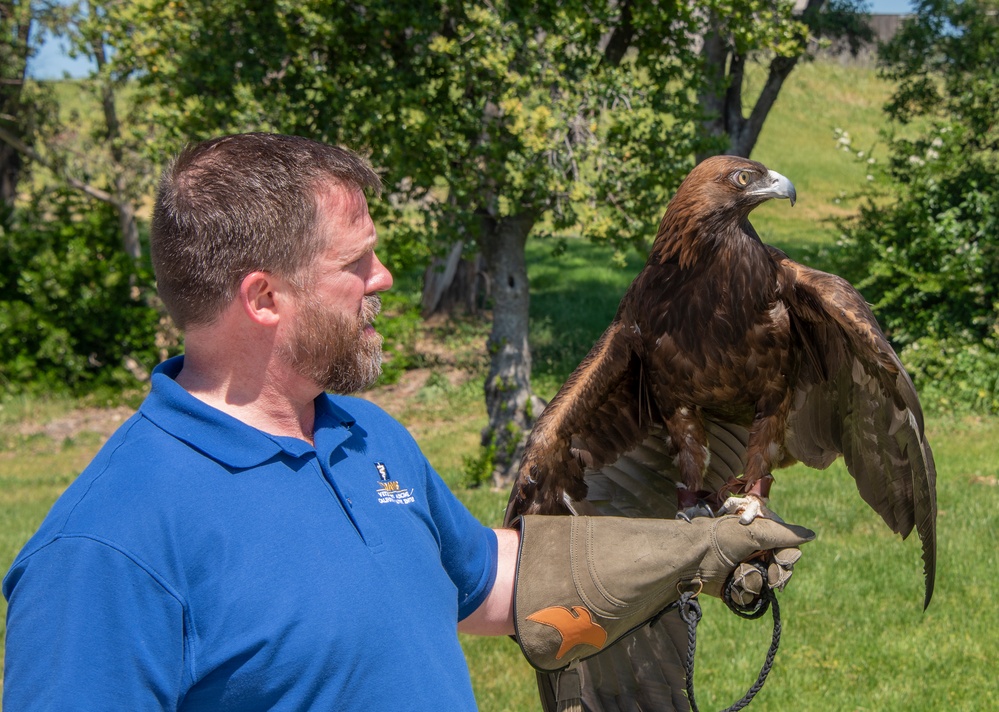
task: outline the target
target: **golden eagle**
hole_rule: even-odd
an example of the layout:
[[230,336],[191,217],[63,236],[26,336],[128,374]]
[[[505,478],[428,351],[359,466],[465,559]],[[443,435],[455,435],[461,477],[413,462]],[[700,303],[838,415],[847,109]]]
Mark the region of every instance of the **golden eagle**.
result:
[[[646,264],[623,297],[614,320],[541,415],[530,436],[507,511],[507,522],[525,513],[661,517],[719,507],[728,493],[742,494],[744,516],[773,515],[759,508],[771,470],[799,461],[821,470],[842,454],[863,498],[903,538],[915,527],[922,542],[925,580],[924,607],[932,598],[936,555],[935,468],[915,388],[862,296],[846,280],[793,262],[781,251],[762,242],[747,218],[753,209],[770,198],[797,198],[791,181],[757,162],[738,157],[721,156],[702,161],[684,180],[666,210]],[[679,652],[685,649],[685,631],[676,616],[666,616],[660,625],[643,629],[580,666],[584,703],[589,710],[638,709],[687,710]]]

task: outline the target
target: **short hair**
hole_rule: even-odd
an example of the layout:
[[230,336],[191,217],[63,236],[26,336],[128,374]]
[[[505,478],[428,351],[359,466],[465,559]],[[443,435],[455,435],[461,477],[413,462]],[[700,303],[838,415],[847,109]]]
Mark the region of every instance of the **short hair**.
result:
[[368,162],[348,149],[327,145],[305,138],[264,133],[247,133],[220,137],[186,147],[164,172],[159,183],[150,232],[150,251],[159,294],[176,325],[183,329],[212,323],[234,299],[243,278],[257,269],[293,279],[325,246],[316,228],[319,195],[324,188],[337,186],[380,193],[381,181]]

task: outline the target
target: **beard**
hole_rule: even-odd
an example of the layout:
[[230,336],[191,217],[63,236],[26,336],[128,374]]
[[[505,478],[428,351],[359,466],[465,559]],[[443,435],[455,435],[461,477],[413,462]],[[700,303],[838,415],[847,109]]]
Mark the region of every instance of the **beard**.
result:
[[381,373],[382,351],[382,336],[366,329],[381,310],[381,300],[377,294],[364,297],[361,314],[356,316],[335,311],[310,298],[303,300],[300,317],[296,324],[289,343],[283,349],[284,355],[297,373],[327,391],[342,394],[355,393],[373,384]]

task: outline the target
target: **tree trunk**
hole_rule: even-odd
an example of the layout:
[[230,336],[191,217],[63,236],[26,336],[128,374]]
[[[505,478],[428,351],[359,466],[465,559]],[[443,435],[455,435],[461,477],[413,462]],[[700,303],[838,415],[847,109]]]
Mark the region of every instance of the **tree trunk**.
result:
[[[700,94],[699,100],[707,115],[702,125],[707,135],[727,139],[726,154],[749,157],[757,142],[768,114],[776,101],[784,82],[801,58],[777,56],[770,62],[768,75],[763,88],[748,116],[744,116],[742,91],[747,58],[735,52],[729,41],[717,32],[709,31],[705,35],[701,53],[707,80],[705,88]],[[814,16],[826,0],[809,0],[798,16]],[[703,160],[710,154],[697,154],[697,161]]]
[[17,194],[17,187],[22,165],[20,154],[6,143],[0,143],[0,226],[5,225],[8,217],[13,213],[14,205]]
[[[736,104],[735,100],[727,109],[733,112],[729,122],[729,132],[730,146],[727,154],[749,157],[758,140],[767,116],[775,103],[784,82],[800,59],[796,57],[775,57],[770,64],[768,75],[763,89],[747,118],[743,116],[742,110],[741,91]],[[742,72],[744,68],[744,59],[739,58],[740,64],[738,82],[742,83]]]
[[491,278],[493,302],[493,324],[487,347],[490,357],[490,369],[485,384],[485,399],[490,422],[482,432],[482,446],[493,451],[493,482],[497,488],[507,488],[516,475],[526,438],[539,412],[530,387],[531,361],[528,339],[529,325],[529,290],[525,251],[526,240],[537,217],[531,214],[521,214],[497,219],[485,216],[480,243],[486,269]]
[[[762,91],[748,117],[744,115],[742,90],[746,58],[731,51],[715,33],[711,33],[706,37],[702,52],[709,78],[708,87],[701,93],[700,102],[708,115],[702,125],[708,136],[727,138],[728,145],[724,154],[749,157],[759,137],[766,119],[776,100],[784,82],[798,62],[798,57],[776,57],[771,61],[767,78]],[[708,154],[698,154],[698,161],[705,159]]]
[[619,14],[616,25],[606,34],[602,37],[599,48],[603,56],[601,62],[614,67],[619,66],[621,61],[634,40],[635,32],[633,21],[633,15],[632,0],[621,0],[618,4],[618,10]]
[[479,298],[484,286],[482,258],[478,252],[470,258],[463,257],[464,241],[458,241],[452,247],[448,255],[444,258],[434,257],[424,273],[424,283],[421,304],[421,316],[425,319],[437,313],[453,314],[461,310],[468,314],[478,313]]
[[105,69],[108,60],[103,37],[99,35],[92,40],[93,56],[97,66],[100,85],[101,102],[106,126],[106,140],[113,160],[111,164],[113,193],[116,201],[123,250],[134,260],[139,261],[142,256],[142,249],[133,205],[128,192],[128,182],[125,176],[124,159],[120,122],[117,116],[115,84],[113,79]]
[[116,190],[121,199],[116,205],[119,219],[119,226],[122,238],[122,245],[125,252],[135,261],[139,261],[142,256],[142,251],[135,211],[125,194],[121,178],[117,177],[115,181]]
[[[726,112],[726,88],[729,50],[727,45],[718,32],[707,32],[704,37],[701,53],[705,78],[705,88],[699,93],[699,103],[705,115],[702,125],[705,134],[712,137],[725,136],[727,132],[725,122]],[[698,153],[695,159],[699,162],[711,155],[707,153]]]
[[[4,38],[0,53],[0,127],[6,126],[8,131],[19,139],[22,135],[23,109],[21,102],[29,46],[28,41],[32,22],[29,5],[5,0],[0,3],[0,35]],[[20,152],[4,141],[0,146],[0,225],[2,225],[13,211],[23,160]]]

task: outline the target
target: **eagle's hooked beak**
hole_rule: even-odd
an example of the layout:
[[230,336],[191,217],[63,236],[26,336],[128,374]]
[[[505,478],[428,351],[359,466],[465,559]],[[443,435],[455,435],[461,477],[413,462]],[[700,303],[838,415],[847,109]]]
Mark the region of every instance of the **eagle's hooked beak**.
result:
[[792,206],[794,206],[796,199],[796,192],[794,186],[788,178],[770,169],[767,177],[758,181],[759,186],[748,194],[760,197],[764,199],[783,198],[789,199]]

